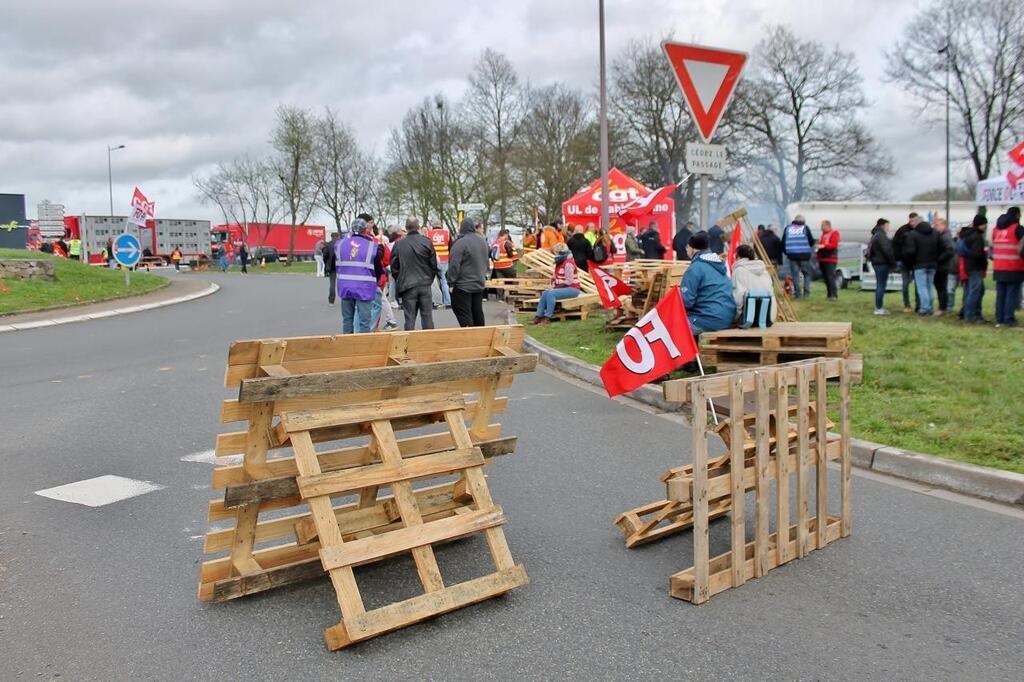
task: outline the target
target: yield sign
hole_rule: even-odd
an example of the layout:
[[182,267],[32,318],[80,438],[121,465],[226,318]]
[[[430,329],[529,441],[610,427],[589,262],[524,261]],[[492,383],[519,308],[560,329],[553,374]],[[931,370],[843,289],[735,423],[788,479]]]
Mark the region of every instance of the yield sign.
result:
[[662,46],[676,77],[704,143],[709,143],[734,92],[747,57],[745,53],[688,44],[663,41]]

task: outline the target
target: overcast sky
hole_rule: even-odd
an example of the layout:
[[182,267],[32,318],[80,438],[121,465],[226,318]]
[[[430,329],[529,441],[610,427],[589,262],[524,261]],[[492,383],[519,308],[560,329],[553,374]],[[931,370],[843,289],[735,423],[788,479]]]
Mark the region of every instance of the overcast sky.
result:
[[[408,107],[437,90],[458,98],[476,56],[487,46],[506,53],[522,77],[540,85],[557,80],[596,90],[598,67],[596,0],[480,1],[469,0],[375,1],[181,0],[171,3],[134,0],[36,0],[7,4],[0,30],[0,192],[26,193],[30,217],[42,199],[66,204],[69,214],[108,212],[106,145],[127,145],[113,154],[114,210],[123,214],[135,184],[157,203],[157,216],[218,219],[213,209],[199,205],[189,179],[214,163],[247,152],[263,154],[276,105],[282,102],[308,107],[331,105],[354,126],[363,144],[383,151],[389,129],[398,123]],[[769,23],[786,23],[799,33],[856,53],[872,106],[864,119],[880,141],[892,151],[898,166],[885,198],[900,199],[943,184],[943,130],[923,128],[915,105],[883,80],[884,51],[896,40],[905,21],[921,4],[920,0],[839,0],[814,4],[805,0],[649,1],[607,0],[608,58],[613,59],[631,38],[675,33],[676,38],[740,50],[752,49]]]

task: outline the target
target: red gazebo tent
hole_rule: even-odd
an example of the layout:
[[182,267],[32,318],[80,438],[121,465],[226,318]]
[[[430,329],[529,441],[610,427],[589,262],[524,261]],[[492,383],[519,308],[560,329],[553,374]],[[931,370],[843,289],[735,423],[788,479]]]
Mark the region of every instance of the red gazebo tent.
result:
[[[616,260],[624,260],[624,237],[615,235],[623,235],[627,224],[617,217],[616,209],[625,205],[637,198],[650,193],[651,189],[616,168],[609,170],[609,191],[610,227],[617,249]],[[601,179],[597,178],[588,186],[562,204],[563,221],[571,225],[585,225],[600,222],[601,200]],[[648,217],[637,222],[638,232],[643,231],[652,220],[657,224],[663,244],[667,247],[666,257],[671,258],[671,243],[674,232],[674,201],[670,197],[654,205]]]

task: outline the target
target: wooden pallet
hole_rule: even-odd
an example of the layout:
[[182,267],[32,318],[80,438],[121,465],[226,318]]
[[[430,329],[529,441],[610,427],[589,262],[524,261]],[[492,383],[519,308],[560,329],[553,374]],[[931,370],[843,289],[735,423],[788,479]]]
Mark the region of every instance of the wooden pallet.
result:
[[[539,274],[549,282],[553,276],[554,272],[554,254],[542,249],[530,253],[523,256],[522,261],[532,270]],[[587,272],[580,270],[579,273],[580,286],[581,290],[584,294],[597,294],[597,288],[591,276]]]
[[849,352],[852,336],[852,324],[847,322],[779,322],[767,328],[729,329],[701,333],[701,349],[714,350],[815,352],[846,357]]
[[[244,422],[244,429],[217,435],[217,457],[242,456],[242,463],[222,463],[213,470],[212,488],[223,490],[223,497],[208,503],[208,519],[214,523],[231,522],[230,526],[212,529],[206,536],[203,553],[216,555],[200,565],[199,598],[205,601],[222,601],[325,575],[318,558],[318,545],[309,535],[310,515],[297,485],[298,466],[288,449],[291,442],[280,420],[288,412],[337,408],[370,401],[403,398],[421,399],[457,392],[467,396],[466,409],[471,419],[470,436],[485,458],[513,453],[517,439],[501,435],[501,427],[490,419],[506,409],[507,399],[498,393],[511,385],[514,374],[534,370],[537,356],[520,353],[525,332],[521,326],[508,326],[339,336],[304,337],[235,342],[229,350],[225,386],[238,389],[238,398],[222,401],[221,422]],[[396,523],[395,502],[383,496],[370,506],[356,502],[337,504],[335,511],[343,537],[354,537],[385,532]],[[371,455],[367,447],[360,428],[348,426],[312,436],[316,442],[339,441],[336,446],[317,455],[324,472],[352,467]],[[420,415],[392,420],[392,430],[419,430],[397,441],[404,457],[427,455],[452,447],[449,433],[422,433],[439,419],[436,415]],[[415,493],[427,514],[452,515],[469,504],[462,480]]]
[[[615,520],[627,536],[627,546],[633,546],[693,527],[694,565],[670,577],[670,595],[699,604],[715,594],[742,584],[851,533],[850,388],[848,360],[841,358],[818,358],[807,361],[666,382],[663,386],[665,399],[691,405],[693,464],[669,472],[664,479],[668,499],[626,512]],[[727,433],[728,455],[708,459],[708,401],[715,399],[727,399],[731,418],[720,433]],[[730,511],[731,551],[710,557],[709,522]],[[831,380],[839,380],[839,435],[816,437],[829,432],[827,383]],[[829,513],[829,461],[839,462],[840,499],[837,513]],[[746,543],[747,491],[754,490],[754,542]],[[815,515],[811,517],[808,492],[813,481],[816,496]],[[791,485],[795,485],[796,524],[791,524]],[[774,508],[776,533],[770,533],[769,516]]]
[[[523,567],[514,563],[501,527],[506,522],[502,509],[493,503],[482,469],[486,459],[475,445],[465,422],[465,403],[461,393],[433,398],[402,398],[321,410],[289,412],[282,416],[282,424],[294,450],[300,496],[310,506],[322,566],[330,575],[343,620],[323,632],[328,649],[334,650],[501,594],[529,582]],[[366,611],[352,568],[410,551],[424,591],[422,595]],[[454,585],[445,585],[433,551],[433,544],[478,533],[484,533],[496,571],[491,574]],[[395,519],[389,532],[346,540],[345,531],[332,506],[331,496],[359,492],[360,507],[373,507],[381,487],[389,486]],[[370,459],[345,470],[324,472],[313,444],[318,435],[354,425],[370,431]],[[413,457],[404,454],[393,429],[393,421],[428,416],[443,417],[452,444],[450,448]],[[459,509],[459,513],[436,518],[431,504],[422,502],[411,482],[460,474],[472,504]]]
[[[634,271],[631,277],[631,284],[635,291],[630,300],[630,305],[624,307],[620,314],[609,319],[605,329],[612,331],[627,331],[662,300],[671,287],[679,285],[689,263],[685,261],[645,261],[630,261],[630,267],[637,263],[639,269]],[[614,269],[621,274],[622,266],[618,264]]]

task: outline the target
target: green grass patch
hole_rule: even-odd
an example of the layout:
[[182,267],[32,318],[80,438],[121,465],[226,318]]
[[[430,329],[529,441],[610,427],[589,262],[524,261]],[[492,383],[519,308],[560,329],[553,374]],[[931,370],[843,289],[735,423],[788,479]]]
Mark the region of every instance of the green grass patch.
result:
[[[290,266],[286,266],[283,260],[278,262],[268,263],[262,267],[257,263],[250,262],[247,267],[250,274],[310,274],[316,272],[316,265],[315,261],[295,261]],[[230,266],[228,273],[240,274],[240,265],[235,263]],[[211,271],[219,272],[219,266],[215,260],[211,264]]]
[[[903,313],[899,291],[887,294],[891,316],[873,316],[873,293],[850,289],[841,291],[837,302],[827,302],[823,284],[815,282],[811,299],[794,303],[801,321],[850,321],[853,326],[853,351],[864,355],[864,382],[851,388],[852,431],[855,437],[982,465],[1024,473],[1024,420],[1020,420],[1021,406],[1017,401],[1024,378],[1024,329],[966,325],[953,316],[925,318]],[[608,358],[621,335],[604,332],[604,316],[594,313],[590,319],[528,328],[528,333],[540,342],[599,366]],[[988,320],[993,318],[994,286],[988,281],[983,310]],[[520,320],[527,322],[533,316],[525,314]],[[962,290],[957,292],[959,307]]]
[[56,281],[3,279],[0,288],[0,315],[36,311],[98,302],[147,293],[165,286],[169,283],[164,277],[140,272],[132,272],[130,289],[125,287],[123,271],[113,270],[97,266],[88,266],[75,261],[32,251],[9,249],[0,249],[0,259],[48,259],[54,261]]

